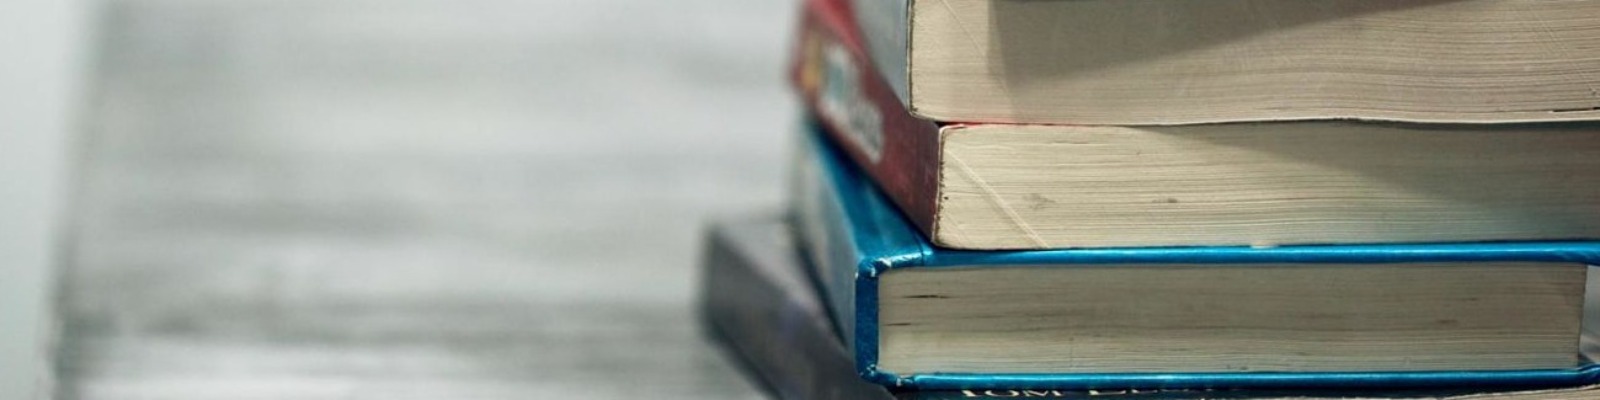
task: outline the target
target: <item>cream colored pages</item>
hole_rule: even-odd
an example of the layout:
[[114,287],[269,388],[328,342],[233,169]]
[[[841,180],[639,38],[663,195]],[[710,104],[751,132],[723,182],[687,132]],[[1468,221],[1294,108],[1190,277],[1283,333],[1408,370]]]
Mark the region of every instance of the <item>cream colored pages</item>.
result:
[[1086,0],[1064,1],[1006,0],[912,0],[910,22],[910,107],[919,115],[942,121],[1049,123],[1112,125],[1160,125],[1239,121],[1326,119],[1358,119],[1436,122],[1487,122],[1595,120],[1600,114],[1600,1],[1486,0]]
[[879,295],[879,368],[902,375],[922,373],[1106,373],[1521,370],[1578,368],[1579,336],[1587,267],[1579,264],[1478,262],[1467,264],[1429,263],[1338,265],[1313,264],[1184,266],[1165,265],[952,267],[895,269],[881,276]]
[[1321,122],[1315,123],[1232,124],[1174,127],[1087,127],[1075,126],[957,125],[944,127],[940,194],[933,239],[939,246],[986,249],[1202,245],[1270,245],[1349,243],[1436,242],[1600,238],[1600,152],[1600,129],[1594,126],[1465,128]]

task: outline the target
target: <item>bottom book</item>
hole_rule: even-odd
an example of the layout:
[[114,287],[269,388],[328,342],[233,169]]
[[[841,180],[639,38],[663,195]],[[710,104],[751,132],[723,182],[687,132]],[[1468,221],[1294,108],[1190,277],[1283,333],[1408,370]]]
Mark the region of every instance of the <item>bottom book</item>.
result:
[[894,392],[857,377],[851,356],[828,315],[814,284],[807,278],[805,264],[786,224],[778,217],[737,220],[714,224],[707,234],[703,256],[701,312],[708,334],[723,345],[738,362],[776,398],[786,400],[897,399],[902,400],[993,399],[1016,398],[1125,400],[1166,399],[1298,399],[1303,400],[1364,399],[1529,400],[1600,400],[1600,386],[1536,391],[1511,391],[1467,388],[1400,391],[1210,391],[1198,390],[1162,391],[968,390]]

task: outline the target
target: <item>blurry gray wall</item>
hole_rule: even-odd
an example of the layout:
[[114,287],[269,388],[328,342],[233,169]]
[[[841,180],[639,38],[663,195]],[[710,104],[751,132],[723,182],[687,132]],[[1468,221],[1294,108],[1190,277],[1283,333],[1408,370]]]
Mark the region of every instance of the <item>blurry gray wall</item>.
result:
[[84,59],[89,44],[85,29],[89,17],[84,2],[69,0],[0,0],[0,117],[0,399],[41,399],[49,397],[49,346],[54,330],[53,308],[47,302],[53,298],[59,220],[68,185],[66,179],[69,132],[78,126],[71,118],[77,115],[78,95],[85,77]]
[[67,278],[62,391],[68,399],[751,398],[758,392],[699,333],[693,312],[700,234],[708,218],[778,209],[796,109],[783,84],[797,2],[783,0],[115,0],[105,4],[97,81],[90,119],[75,246]]

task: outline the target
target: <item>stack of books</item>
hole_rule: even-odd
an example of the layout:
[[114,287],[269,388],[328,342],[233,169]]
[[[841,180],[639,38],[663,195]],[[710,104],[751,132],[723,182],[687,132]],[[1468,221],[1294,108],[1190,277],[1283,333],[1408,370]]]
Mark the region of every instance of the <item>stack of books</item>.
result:
[[1420,398],[1598,399],[1600,387],[1600,234],[1600,5],[1600,1],[1154,0],[806,0],[792,78],[808,108],[788,218],[720,224],[709,236],[704,312],[710,326],[780,398],[1113,397],[1140,398]]

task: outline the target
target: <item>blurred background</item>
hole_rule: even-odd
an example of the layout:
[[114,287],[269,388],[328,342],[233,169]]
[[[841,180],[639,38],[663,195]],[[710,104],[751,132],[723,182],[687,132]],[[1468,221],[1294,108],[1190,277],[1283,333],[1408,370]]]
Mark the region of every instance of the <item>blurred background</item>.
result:
[[320,399],[757,398],[760,394],[714,346],[701,339],[693,311],[701,233],[708,218],[778,210],[796,111],[783,79],[797,2],[776,0],[104,0],[93,4],[91,60],[71,153],[73,169],[59,299],[63,331],[56,394],[65,399]]

